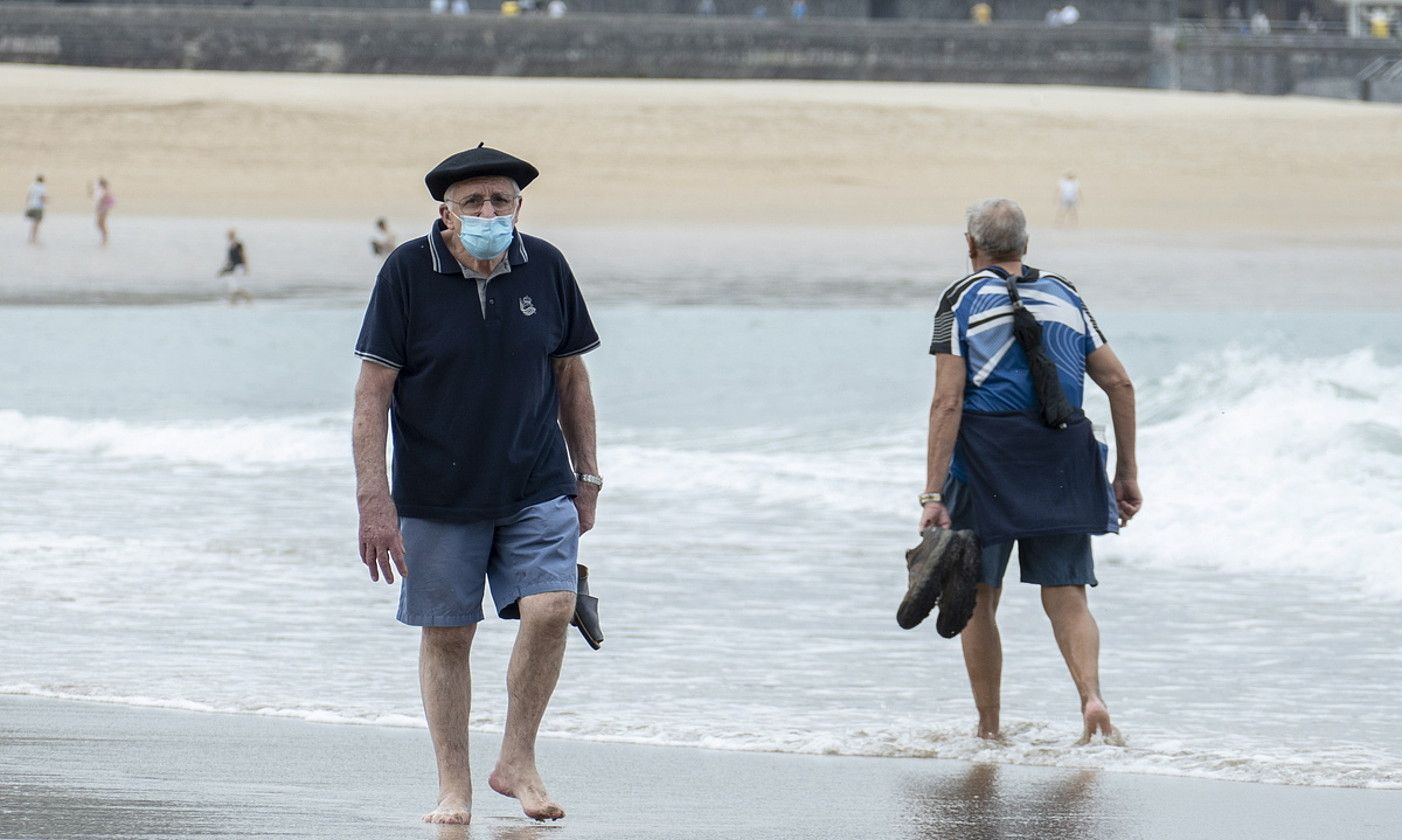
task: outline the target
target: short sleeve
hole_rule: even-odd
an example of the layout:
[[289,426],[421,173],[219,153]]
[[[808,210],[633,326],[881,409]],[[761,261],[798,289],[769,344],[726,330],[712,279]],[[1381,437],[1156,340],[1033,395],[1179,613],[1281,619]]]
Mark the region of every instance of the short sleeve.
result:
[[582,293],[568,265],[563,265],[561,299],[563,319],[562,339],[551,355],[556,358],[570,357],[586,353],[598,347],[601,342],[592,322]]
[[958,304],[962,301],[961,288],[965,285],[961,283],[950,288],[943,295],[934,318],[934,325],[929,351],[931,355],[946,354],[958,356],[964,355],[962,350],[963,332],[958,316]]
[[402,284],[394,281],[390,273],[382,271],[377,280],[369,302],[355,348],[356,356],[390,368],[401,369],[406,363],[406,351],[408,328],[408,309]]
[[1085,325],[1084,354],[1089,355],[1108,342],[1082,298],[1080,302],[1080,309]]

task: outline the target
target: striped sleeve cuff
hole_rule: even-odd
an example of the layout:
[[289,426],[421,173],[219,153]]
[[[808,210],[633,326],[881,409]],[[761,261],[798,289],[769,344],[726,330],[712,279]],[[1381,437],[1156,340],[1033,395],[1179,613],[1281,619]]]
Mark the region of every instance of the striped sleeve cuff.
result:
[[356,350],[355,355],[363,359],[385,367],[397,370],[402,369],[403,365],[401,364],[365,351]]
[[595,340],[594,342],[581,348],[560,353],[552,354],[552,358],[566,358],[583,354],[597,348],[601,344],[601,340]]

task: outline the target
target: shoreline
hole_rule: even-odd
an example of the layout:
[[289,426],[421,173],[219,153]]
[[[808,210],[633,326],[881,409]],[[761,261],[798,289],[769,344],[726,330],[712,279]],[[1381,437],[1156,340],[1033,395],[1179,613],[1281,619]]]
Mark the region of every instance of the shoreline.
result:
[[[877,306],[932,310],[943,288],[968,272],[961,228],[957,224],[853,226],[799,225],[756,227],[730,223],[699,227],[655,222],[621,229],[524,219],[521,229],[561,248],[593,304],[733,305],[767,307]],[[164,305],[217,301],[226,297],[225,280],[215,275],[225,256],[225,230],[235,226],[248,247],[251,268],[243,283],[256,299],[323,302],[362,306],[382,262],[367,247],[372,231],[368,222],[244,217],[220,220],[128,214],[111,219],[111,245],[99,248],[91,217],[57,212],[44,220],[42,248],[28,245],[18,227],[0,241],[0,305]],[[1064,274],[1085,291],[1096,310],[1200,311],[1218,309],[1251,298],[1268,311],[1387,310],[1389,277],[1375,273],[1334,288],[1322,304],[1316,294],[1281,294],[1283,289],[1311,290],[1345,264],[1361,259],[1387,266],[1402,261],[1402,240],[1342,238],[1318,231],[1313,238],[1269,233],[1244,244],[1231,233],[1189,236],[1169,232],[1074,229],[1047,226],[1033,229],[1029,263]],[[390,218],[401,244],[424,235],[431,212]],[[878,258],[854,260],[827,254],[832,242],[856,238]],[[1145,294],[1145,269],[1126,271],[1125,258],[1146,263],[1155,287]]]
[[137,708],[100,703],[0,695],[0,750],[9,784],[0,794],[0,835],[29,837],[431,837],[445,838],[838,837],[904,838],[1033,836],[1082,840],[1142,836],[1171,840],[1201,837],[1204,825],[1227,836],[1293,839],[1328,836],[1345,824],[1352,839],[1389,837],[1402,792],[1386,790],[1295,787],[1067,769],[976,764],[936,759],[894,759],[752,753],[541,738],[541,770],[569,815],[562,823],[539,825],[522,818],[513,803],[490,792],[484,784],[498,736],[474,731],[474,826],[437,829],[419,823],[435,792],[430,742],[422,729],[320,723],[289,719]]

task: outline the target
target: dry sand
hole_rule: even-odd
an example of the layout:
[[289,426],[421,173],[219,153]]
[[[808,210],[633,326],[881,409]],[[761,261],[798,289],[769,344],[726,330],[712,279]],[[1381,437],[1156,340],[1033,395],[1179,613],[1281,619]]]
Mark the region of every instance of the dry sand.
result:
[[1001,193],[1023,200],[1034,224],[1051,222],[1056,179],[1074,170],[1084,184],[1083,226],[1175,232],[1242,232],[1396,239],[1402,204],[1402,107],[1307,99],[1103,89],[915,84],[434,78],[113,70],[0,65],[0,196],[9,195],[16,210],[35,171],[48,175],[56,212],[86,211],[85,182],[104,174],[112,183],[120,214],[362,219],[432,213],[420,179],[425,170],[449,153],[483,140],[534,161],[546,174],[527,194],[532,223],[580,225],[630,223],[864,224],[951,224],[972,200]]

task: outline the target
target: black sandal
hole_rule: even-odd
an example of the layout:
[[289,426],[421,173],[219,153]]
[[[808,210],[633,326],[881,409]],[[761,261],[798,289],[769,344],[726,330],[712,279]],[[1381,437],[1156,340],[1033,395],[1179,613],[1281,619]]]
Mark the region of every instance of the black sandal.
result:
[[578,578],[575,613],[570,623],[579,629],[581,634],[592,649],[597,650],[602,646],[603,640],[598,611],[598,599],[590,595],[587,581],[588,568],[580,563],[577,568]]

